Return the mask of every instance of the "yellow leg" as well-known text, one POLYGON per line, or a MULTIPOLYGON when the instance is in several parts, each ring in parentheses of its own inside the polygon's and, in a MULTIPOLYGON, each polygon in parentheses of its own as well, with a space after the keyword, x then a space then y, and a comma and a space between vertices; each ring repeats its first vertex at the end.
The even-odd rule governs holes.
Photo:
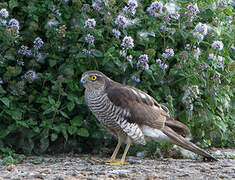
POLYGON ((109 161, 108 162, 108 163, 115 162, 116 156, 120 148, 121 144, 122 144, 120 140, 118 140, 118 143, 109 161))
POLYGON ((113 165, 125 165, 130 163, 125 162, 126 155, 131 144, 132 143, 128 143, 125 148, 124 152, 120 161, 116 161, 114 163, 114 161, 106 164, 113 165))

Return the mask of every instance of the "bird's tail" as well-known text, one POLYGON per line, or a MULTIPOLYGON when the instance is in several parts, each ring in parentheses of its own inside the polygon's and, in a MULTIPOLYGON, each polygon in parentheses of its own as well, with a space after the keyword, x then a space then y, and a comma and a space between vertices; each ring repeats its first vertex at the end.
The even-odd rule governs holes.
POLYGON ((200 155, 204 156, 207 160, 212 161, 218 161, 218 160, 208 153, 191 142, 185 139, 185 138, 178 134, 173 130, 169 127, 165 126, 162 130, 163 133, 168 136, 173 143, 188 150, 200 155))

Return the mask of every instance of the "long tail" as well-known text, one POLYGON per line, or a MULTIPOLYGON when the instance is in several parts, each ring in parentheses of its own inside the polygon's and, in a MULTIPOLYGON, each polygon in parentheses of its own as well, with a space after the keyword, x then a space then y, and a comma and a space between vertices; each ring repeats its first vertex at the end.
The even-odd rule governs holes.
POLYGON ((178 134, 173 130, 169 127, 165 126, 162 130, 162 132, 168 136, 174 144, 178 145, 186 149, 195 153, 203 156, 210 161, 218 161, 218 160, 208 153, 191 142, 185 139, 185 138, 178 134))

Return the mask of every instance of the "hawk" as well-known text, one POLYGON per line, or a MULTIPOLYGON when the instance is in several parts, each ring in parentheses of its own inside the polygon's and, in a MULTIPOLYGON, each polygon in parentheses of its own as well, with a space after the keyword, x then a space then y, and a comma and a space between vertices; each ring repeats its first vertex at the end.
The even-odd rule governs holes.
POLYGON ((190 131, 187 126, 171 117, 167 108, 156 101, 156 100, 146 93, 134 87, 123 85, 110 79, 101 72, 93 70, 83 73, 80 83, 85 87, 85 99, 89 108, 101 124, 113 134, 118 137, 118 143, 108 163, 111 165, 126 165, 125 158, 131 143, 145 144, 148 137, 158 141, 169 141, 188 150, 203 156, 209 160, 216 161, 216 159, 208 153, 183 137, 186 136, 191 135, 190 131), (116 161, 116 156, 122 143, 126 144, 124 152, 120 161, 116 161))

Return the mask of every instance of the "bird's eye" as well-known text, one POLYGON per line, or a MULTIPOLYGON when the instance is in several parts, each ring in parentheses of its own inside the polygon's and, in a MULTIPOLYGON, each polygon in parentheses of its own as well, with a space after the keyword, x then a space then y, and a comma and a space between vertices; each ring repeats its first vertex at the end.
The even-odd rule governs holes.
POLYGON ((94 81, 98 78, 94 75, 93 75, 89 78, 93 81, 94 81))

